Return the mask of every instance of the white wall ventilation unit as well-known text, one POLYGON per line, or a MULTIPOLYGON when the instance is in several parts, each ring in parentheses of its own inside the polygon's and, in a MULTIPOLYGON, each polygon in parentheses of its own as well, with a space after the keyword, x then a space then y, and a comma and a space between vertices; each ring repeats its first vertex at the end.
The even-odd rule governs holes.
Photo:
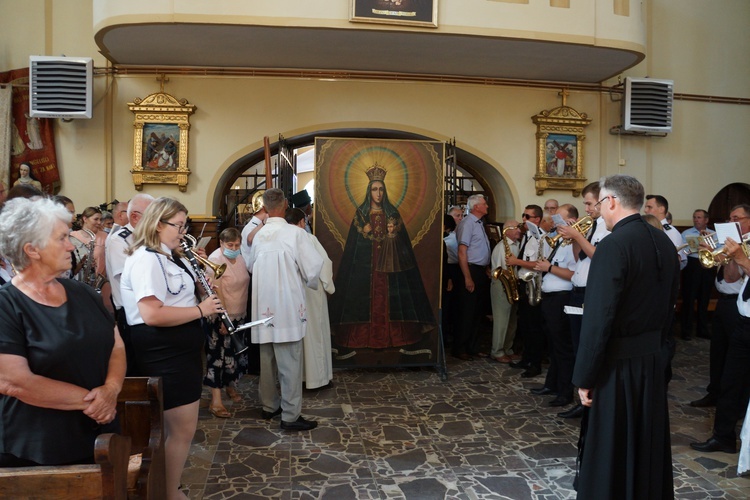
POLYGON ((674 81, 655 79, 626 77, 625 82, 625 96, 623 100, 623 113, 624 123, 622 128, 626 131, 633 132, 665 134, 672 131, 673 103, 673 93, 674 81))
POLYGON ((29 83, 30 99, 29 108, 31 117, 46 118, 87 119, 92 118, 93 70, 92 58, 82 57, 66 57, 30 56, 30 74, 29 83))

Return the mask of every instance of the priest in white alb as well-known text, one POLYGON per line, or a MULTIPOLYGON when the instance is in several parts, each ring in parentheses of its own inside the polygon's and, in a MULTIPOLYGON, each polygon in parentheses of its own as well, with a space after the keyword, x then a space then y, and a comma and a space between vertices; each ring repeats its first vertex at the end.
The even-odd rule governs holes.
POLYGON ((252 342, 260 345, 261 367, 259 385, 259 395, 263 406, 262 417, 267 420, 281 414, 281 429, 294 431, 314 429, 318 423, 301 417, 303 354, 302 340, 306 333, 307 315, 304 287, 317 288, 324 261, 310 241, 305 231, 286 222, 284 216, 288 203, 280 189, 274 188, 265 191, 263 201, 269 216, 254 238, 248 262, 253 274, 252 287, 252 320, 256 321, 273 316, 271 321, 252 329, 252 342), (276 388, 279 381, 281 393, 276 388))

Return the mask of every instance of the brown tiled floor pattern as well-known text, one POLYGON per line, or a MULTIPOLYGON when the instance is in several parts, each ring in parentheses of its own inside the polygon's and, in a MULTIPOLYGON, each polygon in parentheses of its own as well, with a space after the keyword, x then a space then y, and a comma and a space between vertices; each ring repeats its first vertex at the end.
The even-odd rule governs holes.
MULTIPOLYGON (((333 389, 304 393, 303 416, 319 420, 320 426, 312 432, 288 433, 280 430, 278 417, 271 422, 260 419, 256 376, 244 377, 239 388, 245 399, 240 403, 225 402, 233 417, 228 419, 213 418, 207 411, 207 390, 202 401, 199 424, 183 479, 192 499, 256 498, 303 499, 553 499, 576 498, 572 488, 579 420, 564 421, 556 416, 559 409, 547 407, 548 398, 529 395, 529 388, 540 385, 544 378, 521 380, 518 371, 483 358, 467 362, 448 358, 448 379, 443 382, 434 368, 336 371, 333 389)), ((676 497, 687 499, 722 498, 750 498, 750 478, 736 476, 737 454, 701 454, 689 449, 689 442, 708 438, 715 410, 692 408, 687 403, 702 396, 707 381, 709 341, 702 339, 679 343, 669 393, 676 497)))

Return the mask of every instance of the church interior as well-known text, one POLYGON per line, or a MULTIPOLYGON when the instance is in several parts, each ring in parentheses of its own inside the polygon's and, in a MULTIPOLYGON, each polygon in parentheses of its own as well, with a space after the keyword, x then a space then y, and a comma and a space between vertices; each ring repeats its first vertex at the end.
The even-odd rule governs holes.
MULTIPOLYGON (((0 74, 28 68, 30 56, 92 58, 91 117, 53 118, 56 188, 81 208, 129 199, 138 192, 178 198, 190 211, 193 229, 212 237, 208 252, 217 247, 219 230, 248 222, 255 193, 272 185, 293 192, 305 189, 316 196, 316 137, 435 141, 445 145, 447 167, 441 188, 444 210, 479 192, 487 196, 491 223, 520 218, 524 207, 550 198, 582 208, 581 187, 604 176, 621 173, 636 177, 648 192, 666 196, 676 228, 690 228, 694 209, 710 210, 712 223, 726 221, 732 204, 749 201, 750 173, 741 145, 750 131, 750 30, 750 3, 745 0, 499 0, 449 1, 278 0, 271 2, 164 0, 0 0, 0 74), (668 127, 634 128, 625 121, 629 79, 669 82, 668 127), (556 150, 572 160, 555 170, 548 132, 573 139, 573 146, 556 150), (148 157, 149 137, 172 136, 167 163, 148 157)), ((200 419, 182 480, 189 498, 554 499, 573 498, 579 421, 561 419, 528 389, 536 384, 501 363, 447 359, 447 378, 432 367, 337 369, 332 388, 304 392, 304 410, 322 424, 309 434, 287 434, 258 417, 257 376, 246 376, 238 387, 244 401, 226 403, 233 417, 219 420, 208 413, 208 389, 204 389, 200 419)), ((714 409, 689 407, 708 383, 708 340, 679 343, 669 393, 676 498, 749 498, 750 481, 736 475, 737 455, 697 453, 688 444, 710 433, 714 409)), ((0 172, 11 181, 17 172, 0 172)))

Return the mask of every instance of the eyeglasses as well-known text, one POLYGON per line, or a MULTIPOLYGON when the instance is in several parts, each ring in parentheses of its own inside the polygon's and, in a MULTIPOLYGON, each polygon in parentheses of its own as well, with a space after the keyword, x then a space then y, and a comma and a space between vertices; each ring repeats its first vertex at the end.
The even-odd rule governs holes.
POLYGON ((730 221, 733 222, 738 222, 745 219, 750 218, 747 216, 733 216, 735 217, 730 217, 730 221))
POLYGON ((523 219, 540 218, 537 216, 524 213, 523 212, 522 216, 523 219))
POLYGON ((550 210, 556 210, 559 208, 556 206, 545 206, 544 209, 549 211, 550 210))
POLYGON ((594 206, 595 209, 598 210, 603 202, 608 199, 610 198, 614 199, 618 197, 615 195, 609 195, 607 196, 606 196, 600 200, 594 206))
POLYGON ((160 222, 171 226, 177 228, 178 232, 181 234, 187 233, 189 231, 190 227, 188 224, 180 225, 172 223, 167 221, 161 220, 160 222))

